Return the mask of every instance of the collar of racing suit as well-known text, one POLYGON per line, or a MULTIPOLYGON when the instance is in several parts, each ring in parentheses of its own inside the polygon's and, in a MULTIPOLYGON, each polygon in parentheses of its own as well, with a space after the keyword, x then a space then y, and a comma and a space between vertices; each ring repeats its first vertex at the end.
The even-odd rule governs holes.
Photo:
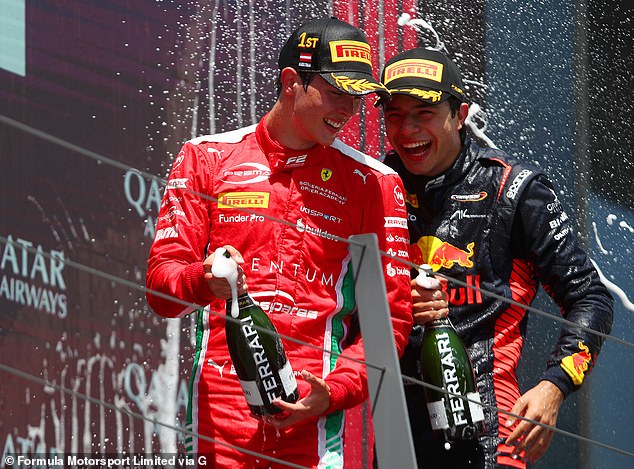
POLYGON ((265 155, 269 163, 269 168, 273 174, 285 171, 289 171, 301 167, 307 167, 315 165, 320 162, 328 147, 321 145, 316 145, 310 149, 302 150, 295 150, 284 147, 278 142, 272 138, 265 124, 266 114, 260 121, 256 128, 256 140, 261 150, 265 155))

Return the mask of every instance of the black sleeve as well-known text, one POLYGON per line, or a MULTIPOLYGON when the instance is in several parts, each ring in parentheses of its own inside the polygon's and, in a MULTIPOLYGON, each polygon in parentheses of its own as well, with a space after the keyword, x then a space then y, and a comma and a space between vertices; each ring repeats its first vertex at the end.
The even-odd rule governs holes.
MULTIPOLYGON (((571 322, 608 335, 612 327, 613 309, 613 300, 576 236, 574 224, 560 203, 552 184, 543 174, 531 181, 523 191, 513 224, 512 241, 513 249, 519 256, 531 262, 545 290, 560 308, 564 318, 571 322)), ((543 378, 554 383, 567 395, 580 387, 584 378, 592 369, 604 339, 589 331, 563 324, 559 338, 551 354, 543 378)))

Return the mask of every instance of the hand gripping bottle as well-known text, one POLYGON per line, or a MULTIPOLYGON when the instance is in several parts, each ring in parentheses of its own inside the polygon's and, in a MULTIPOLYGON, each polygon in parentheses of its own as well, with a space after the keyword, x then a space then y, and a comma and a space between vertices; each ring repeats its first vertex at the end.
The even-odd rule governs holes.
MULTIPOLYGON (((451 394, 426 387, 424 389, 432 429, 436 438, 445 441, 445 449, 450 449, 451 442, 474 439, 485 430, 484 415, 479 394, 477 390, 474 372, 465 346, 448 318, 439 318, 424 325, 420 361, 423 381, 443 389, 451 394), (460 397, 455 395, 464 396, 466 400, 460 397)), ((425 277, 434 277, 431 268, 427 265, 422 265, 417 282, 421 287, 425 277)))
POLYGON ((269 318, 247 293, 237 296, 237 266, 224 247, 216 250, 212 270, 214 276, 227 278, 232 290, 232 298, 227 300, 226 307, 228 317, 225 323, 226 340, 231 358, 249 407, 254 416, 272 415, 281 412, 280 408, 271 403, 276 397, 288 402, 297 402, 299 395, 296 380, 291 366, 285 354, 282 342, 274 325, 269 318))

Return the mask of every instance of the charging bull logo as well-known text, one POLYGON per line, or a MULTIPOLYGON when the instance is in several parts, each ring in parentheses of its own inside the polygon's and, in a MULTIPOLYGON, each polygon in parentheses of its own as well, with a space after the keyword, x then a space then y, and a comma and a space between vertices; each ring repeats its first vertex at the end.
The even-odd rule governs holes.
POLYGON ((474 242, 469 243, 464 250, 433 236, 423 236, 414 244, 410 245, 410 258, 412 262, 419 265, 424 264, 428 264, 432 267, 433 271, 437 271, 441 268, 451 269, 456 264, 467 268, 471 268, 475 265, 471 259, 474 253, 474 242))
POLYGON ((569 356, 563 358, 561 366, 564 370, 571 378, 576 385, 581 385, 585 376, 584 373, 589 369, 592 359, 591 355, 587 346, 586 346, 579 340, 578 345, 580 351, 569 356))

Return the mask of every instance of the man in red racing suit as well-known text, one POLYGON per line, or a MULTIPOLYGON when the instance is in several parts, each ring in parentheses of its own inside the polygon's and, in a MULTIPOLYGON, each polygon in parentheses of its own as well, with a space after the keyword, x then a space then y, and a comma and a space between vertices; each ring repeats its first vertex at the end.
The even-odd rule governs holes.
MULTIPOLYGON (((355 310, 355 290, 348 243, 339 239, 362 233, 377 233, 380 250, 394 252, 407 259, 408 239, 405 203, 400 178, 389 167, 337 141, 293 150, 278 141, 280 118, 279 107, 274 107, 257 125, 227 133, 197 138, 184 145, 175 161, 166 188, 148 264, 147 288, 196 305, 209 306, 199 312, 195 359, 190 400, 190 429, 215 441, 202 438, 188 442, 190 452, 210 455, 217 467, 277 467, 268 460, 240 452, 241 448, 307 467, 343 467, 344 410, 359 404, 368 396, 365 365, 347 358, 364 361, 363 342, 358 331, 350 335, 349 323, 355 310), (289 336, 298 341, 283 340, 286 353, 296 375, 301 399, 311 392, 311 385, 298 372, 306 370, 325 382, 331 397, 326 411, 281 429, 251 417, 228 352, 225 337, 225 297, 215 297, 205 279, 204 258, 226 244, 235 247, 245 261, 242 266, 251 295, 268 314, 282 337, 289 336)), ((397 350, 402 355, 412 325, 409 268, 385 256, 382 262, 397 350)), ((302 100, 306 93, 322 93, 320 99, 343 101, 345 95, 317 75, 304 91, 296 85, 297 74, 286 67, 282 72, 282 92, 276 106, 294 92, 302 100)), ((164 317, 179 317, 195 309, 148 292, 147 297, 152 308, 164 317)), ((333 125, 335 113, 313 125, 314 135, 333 125)), ((303 124, 322 108, 318 107, 297 117, 303 124)), ((294 130, 292 116, 282 121, 287 135, 294 130)))

